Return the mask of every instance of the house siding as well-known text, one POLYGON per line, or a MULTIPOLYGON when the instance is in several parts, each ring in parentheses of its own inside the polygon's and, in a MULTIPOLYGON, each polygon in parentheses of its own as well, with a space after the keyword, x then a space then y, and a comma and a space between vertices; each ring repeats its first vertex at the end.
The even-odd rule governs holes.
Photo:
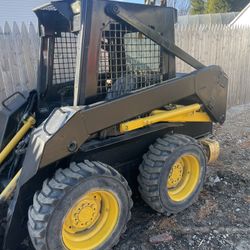
POLYGON ((232 21, 231 26, 250 26, 250 4, 248 4, 240 13, 236 18, 232 21))

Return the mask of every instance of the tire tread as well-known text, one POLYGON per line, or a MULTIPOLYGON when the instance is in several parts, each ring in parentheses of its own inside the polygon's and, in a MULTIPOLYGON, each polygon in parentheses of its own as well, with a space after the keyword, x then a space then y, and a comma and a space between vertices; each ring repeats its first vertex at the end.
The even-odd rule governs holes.
POLYGON ((163 206, 160 196, 160 192, 159 183, 160 178, 164 165, 163 163, 167 161, 171 154, 178 149, 186 145, 193 144, 197 145, 199 143, 191 137, 185 135, 177 134, 171 135, 165 135, 164 137, 156 139, 156 142, 149 147, 149 151, 143 156, 143 161, 139 168, 139 177, 138 175, 139 191, 142 198, 151 208, 160 213, 163 213, 169 215, 176 213, 176 211, 169 210, 169 209, 163 206))
MULTIPOLYGON (((69 168, 63 169, 58 169, 52 179, 46 179, 43 184, 42 190, 40 192, 36 192, 33 198, 33 205, 29 207, 28 218, 28 229, 31 240, 36 250, 48 250, 46 246, 46 229, 49 222, 50 215, 52 214, 55 209, 57 204, 62 198, 65 193, 74 185, 81 179, 84 179, 93 176, 97 174, 101 175, 110 176, 117 178, 122 182, 128 192, 130 208, 131 209, 133 205, 132 198, 131 199, 132 193, 125 178, 117 171, 111 167, 103 163, 95 161, 91 162, 86 160, 86 161, 79 163, 71 163, 69 168)), ((128 220, 131 218, 131 211, 129 211, 128 220)), ((123 228, 122 231, 126 231, 123 228)))

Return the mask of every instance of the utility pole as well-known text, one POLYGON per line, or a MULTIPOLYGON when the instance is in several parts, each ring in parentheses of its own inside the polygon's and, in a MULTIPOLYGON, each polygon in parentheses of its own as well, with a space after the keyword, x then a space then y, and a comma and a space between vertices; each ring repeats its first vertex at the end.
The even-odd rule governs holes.
POLYGON ((156 0, 146 0, 144 1, 146 5, 155 5, 156 4, 156 0))
MULTIPOLYGON (((146 0, 143 2, 147 5, 156 5, 156 0, 146 0)), ((167 5, 167 0, 160 0, 160 6, 162 6, 166 7, 167 5)))

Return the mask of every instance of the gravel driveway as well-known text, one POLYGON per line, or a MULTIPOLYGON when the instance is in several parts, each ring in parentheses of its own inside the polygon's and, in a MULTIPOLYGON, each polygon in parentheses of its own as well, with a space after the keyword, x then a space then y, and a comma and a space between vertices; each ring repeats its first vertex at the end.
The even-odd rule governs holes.
POLYGON ((206 183, 198 201, 188 209, 177 215, 169 217, 165 217, 154 212, 138 198, 135 199, 135 206, 133 210, 133 215, 127 231, 118 245, 115 249, 123 250, 128 249, 135 250, 168 249, 172 250, 201 249, 223 249, 228 250, 233 249, 242 250, 246 250, 250 249, 250 105, 232 107, 228 112, 226 123, 222 126, 215 127, 215 137, 221 142, 221 154, 219 159, 216 163, 208 168, 206 183))

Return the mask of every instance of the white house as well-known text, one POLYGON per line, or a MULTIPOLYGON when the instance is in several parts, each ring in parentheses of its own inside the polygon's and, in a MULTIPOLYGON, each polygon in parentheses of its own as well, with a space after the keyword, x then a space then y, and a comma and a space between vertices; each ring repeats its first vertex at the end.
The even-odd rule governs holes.
POLYGON ((230 26, 250 26, 250 2, 238 15, 230 24, 230 26))

